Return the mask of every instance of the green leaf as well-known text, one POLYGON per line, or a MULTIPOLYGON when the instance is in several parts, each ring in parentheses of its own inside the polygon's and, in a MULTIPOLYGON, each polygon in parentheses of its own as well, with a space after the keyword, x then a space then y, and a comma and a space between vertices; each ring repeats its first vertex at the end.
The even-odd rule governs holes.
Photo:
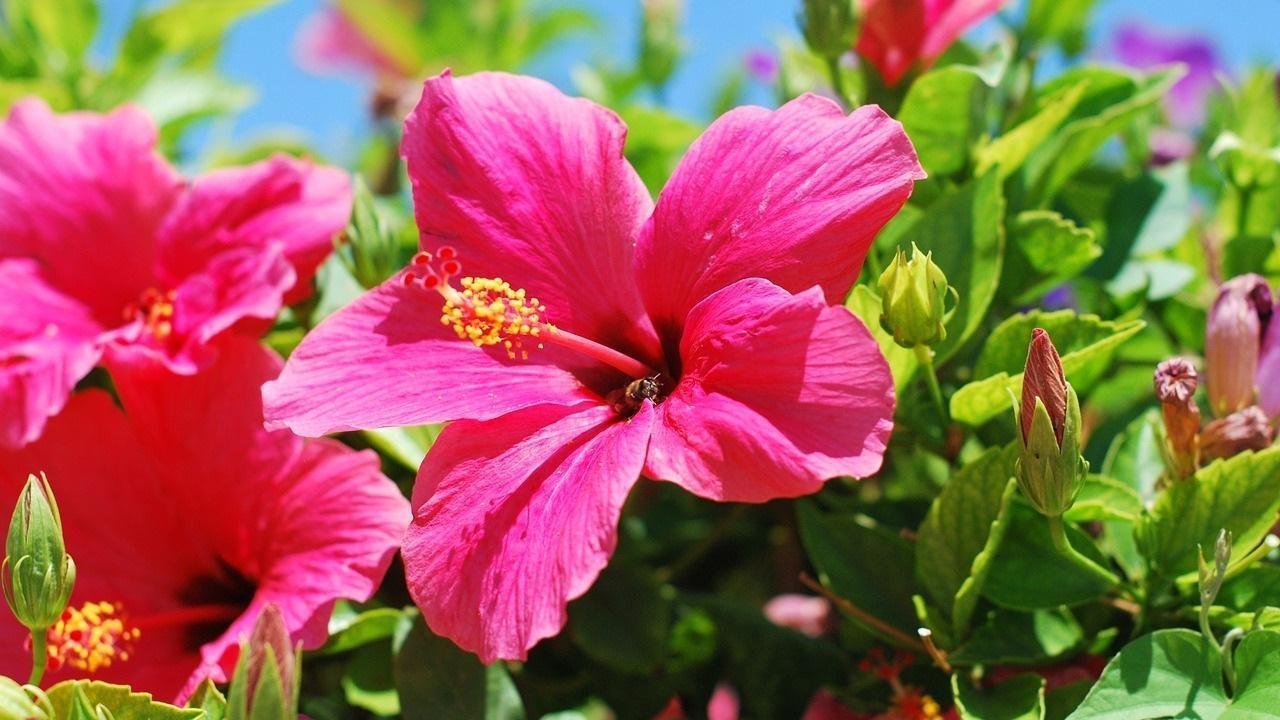
POLYGON ((1073 56, 1084 50, 1090 12, 1097 0, 1031 0, 1028 8, 1025 30, 1029 42, 1053 42, 1060 46, 1067 55, 1073 56))
POLYGON ((1267 564, 1259 564, 1248 568, 1225 582, 1217 595, 1216 604, 1241 611, 1254 611, 1266 606, 1280 606, 1280 567, 1267 564))
POLYGON ((1098 475, 1090 475, 1087 479, 1071 508, 1064 515, 1064 519, 1069 522, 1078 523, 1100 521, 1114 521, 1135 522, 1140 517, 1144 507, 1142 500, 1136 492, 1126 484, 1114 479, 1098 475))
POLYGON ((646 568, 614 562, 605 569, 587 594, 569 606, 570 632, 577 645, 592 659, 624 672, 649 673, 665 659, 671 616, 670 604, 664 596, 662 583, 646 568))
POLYGON ((1233 557, 1238 558, 1253 549, 1273 526, 1280 506, 1280 448, 1271 448, 1260 452, 1248 452, 1215 462, 1200 470, 1191 478, 1175 483, 1159 496, 1149 513, 1137 527, 1137 539, 1154 572, 1171 579, 1197 571, 1197 545, 1211 549, 1220 530, 1225 529, 1233 534, 1233 557))
POLYGON ((1044 145, 1066 121, 1084 94, 1085 87, 1067 86, 1059 89, 1055 96, 1043 100, 1036 113, 994 140, 978 148, 976 152, 976 174, 982 175, 994 167, 1002 180, 1020 169, 1032 153, 1044 145))
POLYGON ((1076 276, 1103 253, 1092 230, 1079 227, 1055 211, 1029 210, 1018 214, 1009 226, 1009 248, 1001 284, 1001 292, 1020 304, 1034 302, 1043 292, 1060 283, 1076 276))
POLYGON ((1067 720, 1142 720, 1175 716, 1180 717, 1219 718, 1227 703, 1222 683, 1222 669, 1218 651, 1199 633, 1183 629, 1157 631, 1129 643, 1105 668, 1102 675, 1079 708, 1067 720))
POLYGON ((207 677, 198 686, 186 703, 187 708, 197 709, 205 713, 199 720, 223 720, 227 711, 227 701, 214 682, 207 677))
POLYGON ((345 664, 341 683, 345 699, 350 705, 364 709, 381 716, 393 716, 400 713, 400 701, 394 679, 391 646, 389 639, 383 642, 362 645, 355 650, 345 664))
MULTIPOLYGON (((879 527, 868 517, 851 513, 825 513, 813 501, 803 500, 796 505, 801 541, 823 584, 860 609, 913 638, 918 625, 911 598, 917 590, 911 575, 905 572, 886 572, 886 568, 909 568, 916 564, 911 545, 896 533, 879 527)), ((874 627, 858 623, 890 643, 897 641, 879 634, 874 627)))
POLYGON ((1038 610, 1030 613, 1001 609, 996 609, 988 615, 986 621, 975 629, 970 640, 948 656, 949 662, 956 666, 983 665, 1036 665, 1045 664, 1078 648, 1084 641, 1083 629, 1070 612, 1064 609, 1038 610))
POLYGON ((917 151, 920 161, 931 176, 955 174, 968 164, 970 147, 982 127, 984 107, 989 88, 976 68, 954 65, 924 73, 912 83, 897 115, 917 151))
POLYGON ((1164 464, 1160 447, 1160 438, 1157 429, 1162 423, 1159 411, 1153 409, 1133 421, 1113 442, 1101 467, 1102 474, 1125 482, 1145 501, 1154 500, 1156 486, 1163 472, 1164 464))
MULTIPOLYGON (((1060 352, 1064 370, 1069 380, 1083 388, 1103 374, 1119 346, 1146 326, 1140 319, 1121 322, 1103 321, 1092 315, 1076 316, 1072 310, 1050 313, 1035 311, 1008 319, 993 331, 975 368, 975 375, 1016 362, 1022 365, 1016 358, 1025 356, 1032 327, 1043 327, 1048 330, 1060 352)), ((953 419, 971 425, 980 425, 1011 407, 1010 393, 1018 398, 1022 385, 1022 372, 1012 375, 1007 370, 1002 370, 964 386, 951 397, 950 406, 953 419)))
POLYGON ((964 467, 951 478, 934 501, 918 533, 916 548, 916 578, 931 604, 945 611, 955 643, 964 638, 984 582, 1006 526, 1002 517, 1017 485, 1013 475, 1017 452, 1014 445, 1001 448, 992 448, 964 467))
POLYGON ((443 424, 430 425, 382 428, 363 431, 368 442, 386 456, 398 462, 407 469, 416 471, 435 440, 443 429, 443 424))
MULTIPOLYGON (((1006 514, 1007 529, 1004 540, 993 559, 983 592, 988 599, 1001 606, 1019 610, 1047 609, 1080 604, 1106 594, 1112 585, 1064 555, 1055 548, 1046 519, 1024 502, 1014 502, 1006 514)), ((1073 548, 1104 568, 1106 562, 1087 535, 1068 524, 1066 532, 1073 548)))
POLYGON ((99 18, 98 5, 94 0, 5 0, 1 6, 3 19, 13 29, 30 33, 34 45, 42 49, 54 49, 62 56, 56 59, 59 65, 68 64, 75 66, 79 65, 96 32, 99 18))
POLYGON ((57 718, 68 716, 77 687, 82 690, 91 707, 104 706, 114 715, 115 720, 195 720, 201 717, 202 710, 190 708, 184 709, 153 700, 151 694, 133 692, 130 687, 94 681, 68 680, 54 685, 47 693, 57 718))
POLYGON ((231 24, 280 0, 177 0, 158 9, 147 11, 140 15, 126 33, 120 48, 119 72, 126 77, 137 79, 147 74, 168 58, 179 58, 179 65, 197 64, 207 67, 212 64, 207 61, 219 47, 231 24))
POLYGON ((329 629, 331 635, 325 645, 311 653, 318 656, 336 655, 376 641, 391 639, 402 625, 408 622, 411 616, 404 611, 396 608, 376 608, 359 613, 339 624, 331 621, 329 629))
POLYGON ((252 103, 256 95, 252 89, 230 82, 210 71, 162 71, 151 77, 132 100, 144 108, 160 129, 160 141, 163 148, 172 151, 177 148, 183 131, 198 120, 239 112, 252 103))
POLYGON ((665 184, 687 148, 703 129, 701 125, 666 111, 641 105, 630 105, 620 110, 620 115, 628 127, 625 150, 625 155, 645 183, 651 194, 657 195, 665 184))
POLYGON ((1077 88, 1083 91, 1071 119, 1039 148, 1028 163, 1028 169, 1035 181, 1031 198, 1034 205, 1043 205, 1056 194, 1068 180, 1092 161, 1095 154, 1107 141, 1161 101, 1185 70, 1176 67, 1137 78, 1121 71, 1090 66, 1064 73, 1042 87, 1042 105, 1055 105, 1066 88, 1077 88))
POLYGON ((1043 720, 1044 714, 1045 679, 1039 675, 1029 674, 1019 675, 988 689, 975 688, 967 679, 958 674, 952 676, 951 683, 957 709, 965 720, 1043 720))
POLYGON ((1280 711, 1280 633, 1269 631, 1256 631, 1246 635, 1235 650, 1234 659, 1237 681, 1236 689, 1229 708, 1222 715, 1220 720, 1260 720, 1264 718, 1275 718, 1280 711))
POLYGON ((913 241, 922 251, 932 252, 933 261, 946 273, 949 284, 957 289, 959 299, 953 315, 947 325, 947 337, 935 348, 937 364, 955 353, 983 322, 996 292, 1004 253, 1004 230, 1002 222, 1005 206, 998 177, 993 173, 982 176, 960 189, 946 194, 929 206, 919 219, 908 227, 897 240, 902 247, 909 247, 913 241))
POLYGON ((475 656, 460 649, 450 641, 432 634, 421 621, 405 625, 393 645, 395 654, 394 673, 404 720, 433 720, 438 717, 454 720, 524 720, 525 714, 521 702, 502 663, 496 663, 486 668, 475 656))

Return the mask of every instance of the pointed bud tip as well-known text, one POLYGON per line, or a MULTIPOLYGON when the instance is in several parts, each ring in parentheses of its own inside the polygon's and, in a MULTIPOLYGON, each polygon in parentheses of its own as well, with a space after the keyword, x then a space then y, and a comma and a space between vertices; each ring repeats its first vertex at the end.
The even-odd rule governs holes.
POLYGON ((1037 398, 1041 400, 1048 412, 1056 439, 1061 443, 1065 426, 1067 410, 1067 399, 1065 375, 1058 352, 1054 346, 1048 333, 1042 328, 1035 328, 1032 333, 1025 369, 1020 407, 1020 424, 1024 442, 1029 439, 1037 398))

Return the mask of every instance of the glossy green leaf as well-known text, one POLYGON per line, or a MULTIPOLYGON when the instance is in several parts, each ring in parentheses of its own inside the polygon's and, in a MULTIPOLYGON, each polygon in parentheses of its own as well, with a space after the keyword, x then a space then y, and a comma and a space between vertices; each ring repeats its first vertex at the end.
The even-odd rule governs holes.
POLYGON ((1157 631, 1131 642, 1107 665, 1098 681, 1078 709, 1067 720, 1142 720, 1171 717, 1197 717, 1210 720, 1220 717, 1228 702, 1222 684, 1222 669, 1218 651, 1200 634, 1189 630, 1176 629, 1157 631))
POLYGON ((1260 452, 1247 452, 1225 460, 1217 461, 1198 471, 1193 477, 1173 484, 1159 495, 1149 514, 1138 526, 1137 539, 1153 570, 1168 579, 1197 571, 1197 545, 1211 549, 1220 530, 1225 529, 1233 534, 1233 557, 1238 558, 1258 544, 1275 523, 1280 504, 1280 448, 1271 448, 1260 452))
POLYGON ((1078 54, 1084 47, 1090 13, 1097 0, 1030 0, 1027 12, 1025 28, 1028 40, 1032 42, 1054 42, 1069 55, 1078 54))
POLYGON ((405 630, 397 635, 394 645, 394 676, 404 720, 433 720, 438 717, 454 720, 524 720, 525 715, 522 703, 503 664, 496 663, 486 668, 475 656, 460 649, 449 640, 433 634, 419 621, 406 626, 405 630))
POLYGON ((899 246, 909 248, 913 242, 923 251, 932 253, 932 259, 945 272, 949 284, 957 290, 959 298, 953 315, 947 324, 947 337, 935 348, 936 362, 941 363, 955 353, 983 322, 996 292, 1004 255, 1004 236, 1003 217, 1005 205, 998 177, 994 173, 985 175, 957 190, 947 193, 928 207, 923 214, 898 237, 899 246))
POLYGON ((586 595, 570 605, 569 631, 575 642, 592 659, 624 672, 647 673, 657 667, 665 657, 671 617, 670 603, 664 596, 662 583, 646 568, 614 562, 604 570, 586 595))
POLYGON ((1032 210, 1019 213, 1008 226, 1008 250, 1000 292, 1020 303, 1033 302, 1045 291, 1060 283, 1077 275, 1101 255, 1102 251, 1092 230, 1079 227, 1055 211, 1032 210))
MULTIPOLYGON (((898 534, 877 526, 871 519, 851 513, 827 513, 812 501, 800 501, 796 507, 800 534, 807 556, 816 569, 823 584, 855 606, 909 636, 913 636, 918 625, 911 598, 917 590, 912 575, 901 570, 915 565, 912 546, 898 534)), ((863 625, 865 629, 875 633, 874 626, 863 625)))
POLYGON ((1021 168, 1034 151, 1042 147, 1058 130, 1071 114, 1085 92, 1083 87, 1067 86, 1058 89, 1057 94, 1043 101, 1036 113, 1000 136, 976 150, 976 172, 980 175, 995 167, 996 172, 1002 179, 1008 177, 1021 168))
MULTIPOLYGON (((1021 355, 1025 362, 1025 350, 1033 326, 1045 327, 1050 323, 1057 323, 1060 331, 1049 330, 1061 354, 1063 367, 1069 381, 1082 387, 1103 374, 1119 346, 1143 328, 1146 324, 1140 320, 1117 322, 1103 321, 1094 316, 1075 316, 1071 310, 1057 313, 1030 313, 1009 319, 994 331, 988 345, 998 341, 1001 348, 1011 348, 1025 332, 1021 355), (1075 344, 1068 333, 1076 333, 1075 337, 1093 338, 1086 344, 1064 352, 1075 344)), ((1011 408, 1010 392, 1014 398, 1021 394, 1022 373, 1013 374, 1003 370, 964 386, 951 396, 950 407, 953 419, 972 425, 980 425, 1011 408)), ((985 366, 979 360, 979 368, 1012 362, 1018 355, 1011 349, 997 349, 983 355, 993 357, 985 366)))
POLYGON ((1037 674, 1022 674, 1004 681, 994 687, 986 689, 976 688, 965 678, 958 674, 952 676, 952 688, 957 709, 966 720, 1044 720, 1045 680, 1037 674))
POLYGON ((1011 445, 1004 448, 992 448, 965 466, 953 476, 935 499, 925 520, 919 529, 916 547, 916 578, 930 604, 943 609, 955 641, 961 640, 965 635, 993 558, 1005 531, 1004 512, 1016 488, 1013 476, 1017 450, 1011 445))
POLYGON ((1247 634, 1235 649, 1236 688, 1229 707, 1218 720, 1260 720, 1264 718, 1274 718, 1280 715, 1280 633, 1272 631, 1258 631, 1247 634))
POLYGON ((1089 475, 1073 505, 1064 515, 1065 521, 1078 523, 1098 521, 1113 521, 1136 522, 1140 516, 1144 507, 1141 499, 1131 487, 1115 479, 1098 475, 1089 475))
POLYGON ((93 0, 3 0, 1 15, 9 27, 28 34, 34 46, 46 51, 53 50, 60 55, 54 60, 60 65, 78 65, 95 36, 99 18, 98 3, 93 0))
POLYGON ((1036 665, 1045 664, 1078 648, 1084 642, 1084 631, 1070 612, 1064 609, 1038 610, 1030 613, 997 608, 988 614, 985 622, 975 628, 971 637, 964 645, 948 655, 948 661, 957 666, 980 665, 1036 665))
POLYGON ((176 0, 157 9, 146 11, 139 15, 126 33, 121 45, 119 72, 126 77, 139 78, 161 64, 178 59, 180 65, 193 65, 206 68, 212 67, 212 59, 226 35, 227 31, 235 22, 280 0, 176 0))
POLYGON ((381 716, 393 716, 399 714, 401 707, 393 673, 391 642, 387 640, 376 644, 365 644, 358 647, 345 662, 341 684, 346 701, 351 705, 381 716))
POLYGON ((188 700, 185 707, 200 710, 205 714, 199 720, 223 720, 227 710, 227 701, 214 682, 207 677, 197 687, 188 700))
POLYGON ((335 612, 335 621, 330 622, 328 642, 312 653, 318 655, 333 655, 343 653, 369 643, 392 638, 402 624, 408 622, 411 616, 404 611, 396 608, 374 608, 360 613, 339 622, 335 612))
MULTIPOLYGON (((1019 610, 1045 609, 1076 605, 1105 595, 1113 586, 1075 560, 1065 556, 1054 547, 1047 520, 1024 502, 1014 502, 1006 514, 1008 526, 1004 539, 993 559, 983 592, 988 599, 1001 606, 1019 610)), ((1075 550, 1103 568, 1107 564, 1088 536, 1069 524, 1066 528, 1067 537, 1075 550)))
POLYGON ((48 696, 57 717, 62 718, 69 714, 76 688, 82 690, 91 707, 104 706, 113 714, 115 720, 195 720, 201 717, 203 711, 192 708, 179 708, 154 700, 149 693, 134 692, 127 686, 84 680, 67 680, 57 684, 48 690, 48 696))
POLYGON ((982 127, 985 101, 989 88, 975 68, 953 65, 925 73, 912 83, 897 115, 913 144, 922 164, 930 175, 951 175, 968 165, 970 148, 982 127))

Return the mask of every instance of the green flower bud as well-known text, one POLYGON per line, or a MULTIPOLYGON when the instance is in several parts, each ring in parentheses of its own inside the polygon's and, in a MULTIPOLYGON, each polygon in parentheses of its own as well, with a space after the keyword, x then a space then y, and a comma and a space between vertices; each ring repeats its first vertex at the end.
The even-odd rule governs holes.
POLYGON ((337 255, 354 278, 365 288, 375 287, 392 276, 403 264, 404 254, 396 230, 363 180, 358 175, 354 182, 352 214, 345 232, 345 241, 340 245, 337 255))
POLYGON ((49 720, 55 716, 47 698, 41 693, 33 697, 32 693, 12 679, 0 676, 0 720, 49 720))
POLYGON ((293 645, 279 607, 269 603, 259 615, 249 640, 241 646, 240 655, 230 684, 227 705, 227 720, 277 720, 281 718, 296 718, 300 685, 301 644, 293 645))
POLYGON ((803 0, 801 12, 798 21, 807 44, 819 56, 829 59, 837 58, 851 50, 857 39, 861 19, 858 0, 803 0))
POLYGON ((1066 381, 1059 356, 1046 331, 1037 327, 1033 333, 1025 370, 1020 408, 1015 406, 1020 451, 1016 473, 1018 484, 1027 500, 1042 514, 1048 517, 1058 517, 1071 507, 1085 480, 1089 465, 1080 455, 1079 435, 1081 422, 1078 399, 1074 390, 1066 381))
POLYGON ((907 260, 905 253, 899 248, 892 262, 879 278, 878 285, 883 305, 880 322, 885 331, 891 333, 899 345, 910 348, 920 344, 932 346, 946 338, 945 324, 950 315, 944 311, 948 293, 953 293, 941 268, 932 261, 931 253, 922 253, 913 243, 911 260, 907 260))
POLYGON ((643 0, 642 26, 639 65, 644 78, 648 83, 657 88, 664 87, 675 70, 683 50, 683 43, 680 36, 680 26, 684 12, 684 0, 643 0))
POLYGON ((39 478, 30 474, 13 514, 7 539, 1 577, 5 598, 17 619, 33 633, 42 634, 56 622, 66 608, 75 580, 75 564, 65 551, 60 514, 47 479, 42 473, 39 478))

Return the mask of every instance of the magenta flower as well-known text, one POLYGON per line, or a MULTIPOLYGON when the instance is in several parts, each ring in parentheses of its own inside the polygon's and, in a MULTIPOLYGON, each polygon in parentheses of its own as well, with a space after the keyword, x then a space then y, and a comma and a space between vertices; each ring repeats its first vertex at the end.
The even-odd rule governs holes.
POLYGON ((343 228, 351 207, 346 174, 282 156, 242 168, 217 170, 186 184, 155 150, 155 128, 140 111, 128 107, 106 115, 54 115, 40 100, 18 102, 0 127, 0 285, 6 292, 0 307, 0 447, 15 447, 38 438, 47 417, 61 409, 75 383, 104 358, 110 368, 150 358, 162 362, 175 372, 190 374, 211 359, 206 345, 213 337, 247 320, 270 322, 283 305, 308 295, 310 278, 332 248, 332 237, 343 228))
POLYGON ((1114 57, 1125 65, 1141 69, 1148 69, 1178 63, 1185 64, 1187 71, 1165 97, 1165 107, 1172 125, 1183 130, 1192 129, 1203 123, 1209 95, 1218 88, 1217 73, 1225 69, 1212 42, 1196 34, 1176 35, 1168 34, 1140 23, 1123 23, 1114 30, 1111 44, 1114 57))
POLYGON ((311 15, 304 23, 298 33, 295 50, 299 65, 308 71, 319 75, 357 73, 389 80, 407 79, 416 72, 417 68, 406 68, 383 50, 337 7, 326 6, 311 15))
POLYGON ((891 426, 894 390, 887 366, 868 330, 840 305, 856 277, 872 237, 906 200, 922 171, 902 127, 873 106, 846 117, 832 101, 806 95, 776 110, 740 108, 717 120, 688 152, 655 206, 622 152, 626 129, 613 113, 533 79, 492 73, 454 80, 448 73, 426 82, 421 102, 407 120, 403 142, 424 250, 412 267, 323 322, 298 347, 279 380, 264 387, 268 419, 304 434, 451 420, 420 468, 412 503, 416 514, 403 548, 410 589, 431 628, 486 660, 518 658, 565 624, 565 603, 587 591, 614 548, 622 503, 640 475, 673 482, 709 500, 755 502, 812 493, 835 475, 865 476, 878 470, 891 426))
MULTIPOLYGON (((240 640, 250 634, 259 611, 269 602, 278 606, 294 639, 313 649, 324 642, 333 604, 340 598, 366 601, 378 587, 410 518, 406 502, 394 484, 381 475, 377 457, 328 440, 304 440, 291 433, 262 430, 260 384, 278 373, 281 361, 251 340, 232 336, 218 343, 219 359, 194 377, 175 375, 156 365, 130 370, 119 385, 125 410, 121 411, 107 393, 94 389, 75 394, 38 440, 18 451, 0 452, 0 504, 12 506, 28 473, 45 471, 56 494, 65 526, 67 547, 79 570, 70 609, 50 633, 51 682, 78 676, 125 683, 168 700, 206 676, 222 682, 233 669, 240 640)), ((6 612, 0 620, 0 674, 25 678, 31 659, 22 652, 25 629, 6 612)))
POLYGON ((957 40, 969 29, 999 10, 1006 0, 859 0, 863 14, 861 27, 855 49, 858 55, 875 67, 888 86, 896 86, 911 69, 926 70, 957 40))

